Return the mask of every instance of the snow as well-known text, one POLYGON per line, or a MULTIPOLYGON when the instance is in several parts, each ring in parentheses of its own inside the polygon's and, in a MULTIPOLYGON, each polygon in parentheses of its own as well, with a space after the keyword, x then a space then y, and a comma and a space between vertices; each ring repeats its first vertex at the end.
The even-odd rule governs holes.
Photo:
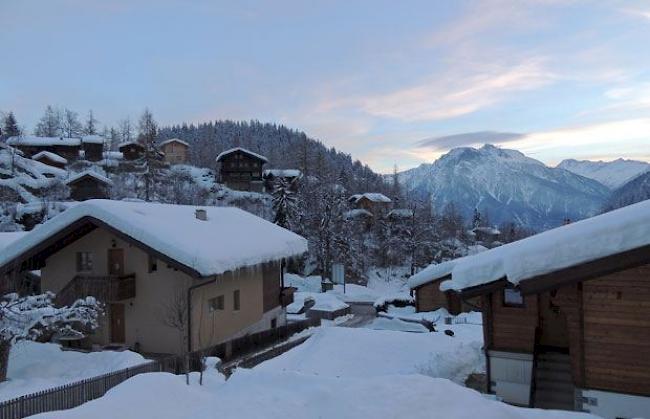
POLYGON ((172 143, 176 143, 184 145, 188 147, 191 145, 185 141, 181 140, 177 138, 173 138, 161 142, 160 145, 161 147, 168 144, 172 143))
POLYGON ((311 292, 296 292, 294 295, 294 302, 287 307, 287 313, 292 314, 296 314, 300 312, 304 305, 306 299, 312 299, 315 301, 315 305, 309 309, 314 310, 332 312, 348 308, 349 305, 340 300, 336 295, 330 292, 323 293, 311 292))
POLYGON ((339 418, 344 419, 373 418, 404 418, 509 419, 586 419, 595 417, 584 413, 518 408, 487 398, 472 390, 456 385, 448 380, 432 378, 420 375, 389 375, 378 377, 323 377, 293 372, 276 372, 238 369, 227 382, 212 368, 204 374, 204 386, 197 385, 197 374, 191 374, 191 384, 186 386, 184 377, 163 373, 152 373, 135 376, 110 391, 103 397, 71 410, 42 414, 33 418, 80 419, 139 419, 146 418, 169 419, 212 419, 216 417, 230 418, 261 419, 339 418))
POLYGON ((238 151, 256 158, 266 162, 268 161, 266 157, 241 147, 236 147, 231 149, 224 151, 221 153, 216 157, 216 161, 218 162, 224 157, 227 155, 231 154, 238 151))
POLYGON ((64 158, 55 153, 50 152, 46 151, 42 151, 32 156, 33 161, 34 160, 39 160, 42 158, 46 158, 54 162, 62 164, 67 164, 68 160, 64 158))
POLYGON ((597 181, 611 189, 616 189, 638 176, 650 170, 650 164, 642 161, 619 159, 612 161, 592 161, 584 160, 580 161, 572 159, 561 161, 557 167, 571 172, 597 181))
POLYGON ((419 323, 404 321, 398 318, 394 318, 378 317, 367 327, 371 329, 378 330, 389 330, 405 332, 422 333, 429 333, 429 329, 428 329, 423 325, 419 323))
POLYGON ((75 182, 84 177, 88 176, 108 185, 112 185, 112 181, 106 177, 96 172, 91 170, 87 170, 76 174, 67 179, 65 183, 69 185, 75 182))
POLYGON ((384 195, 380 193, 365 193, 361 194, 356 194, 351 196, 349 199, 355 201, 353 202, 358 202, 361 198, 365 198, 373 202, 377 202, 388 203, 392 202, 389 198, 384 195))
POLYGON ((307 241, 302 237, 242 210, 229 207, 198 207, 207 211, 207 221, 198 220, 195 216, 196 206, 192 206, 105 200, 89 200, 78 204, 49 220, 33 230, 23 238, 13 242, 0 254, 0 267, 24 252, 76 221, 84 217, 93 217, 126 234, 136 240, 195 270, 202 276, 216 275, 227 271, 302 254, 307 251, 307 241))
POLYGON ((269 169, 263 171, 263 177, 267 177, 270 175, 274 177, 289 178, 297 178, 301 176, 301 171, 297 169, 269 169))
POLYGON ((112 351, 91 352, 87 353, 72 351, 61 351, 59 344, 47 343, 38 343, 30 341, 20 341, 11 348, 8 369, 8 381, 0 383, 0 400, 8 400, 16 397, 107 373, 145 363, 148 361, 139 354, 129 351, 116 352, 112 351))
POLYGON ((21 145, 26 146, 52 146, 56 145, 65 146, 80 146, 81 142, 80 138, 51 137, 42 137, 27 135, 22 136, 11 137, 7 139, 6 144, 13 146, 21 145))
POLYGON ((466 256, 437 264, 431 264, 419 272, 409 278, 408 283, 409 288, 413 289, 430 282, 437 280, 446 276, 450 275, 456 264, 460 263, 470 256, 466 256))
MULTIPOLYGON (((440 277, 444 272, 451 273, 451 279, 442 282, 440 289, 445 290, 458 290, 495 281, 504 278, 515 285, 523 280, 630 250, 650 244, 650 199, 630 206, 551 230, 474 255, 447 262, 444 269, 438 268, 434 275, 440 277)), ((410 285, 417 282, 416 278, 411 280, 410 285)))
POLYGON ((409 209, 394 209, 390 211, 389 211, 387 215, 388 218, 394 217, 395 218, 411 218, 413 215, 413 211, 409 209))
POLYGON ((0 232, 0 250, 2 250, 11 243, 23 237, 28 233, 25 232, 0 232))
POLYGON ((344 212, 343 217, 347 220, 355 219, 360 218, 369 218, 374 217, 372 213, 364 209, 354 209, 344 212))
POLYGON ((441 332, 421 333, 407 333, 390 330, 376 330, 364 328, 327 327, 317 329, 305 343, 294 349, 257 366, 254 370, 267 371, 290 371, 327 377, 367 377, 398 374, 424 374, 434 377, 447 378, 459 383, 463 382, 469 373, 483 371, 485 362, 482 350, 483 342, 482 327, 474 325, 449 325, 444 328, 454 330, 455 337, 448 336, 441 332))
POLYGON ((145 147, 137 141, 133 140, 131 141, 125 141, 118 144, 118 149, 122 149, 121 148, 133 145, 136 146, 143 148, 145 147))
POLYGON ((122 160, 123 158, 123 153, 118 151, 104 151, 102 155, 103 159, 116 160, 122 160))
POLYGON ((89 144, 103 144, 105 141, 104 137, 103 137, 99 135, 85 135, 81 137, 81 141, 84 143, 89 144))

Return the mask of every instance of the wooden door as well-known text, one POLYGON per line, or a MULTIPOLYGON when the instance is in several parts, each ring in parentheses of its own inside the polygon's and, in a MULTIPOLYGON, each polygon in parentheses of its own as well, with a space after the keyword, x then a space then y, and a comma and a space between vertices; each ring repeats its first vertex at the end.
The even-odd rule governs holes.
POLYGON ((558 305, 554 303, 552 293, 546 292, 539 295, 539 308, 541 335, 540 333, 539 344, 542 346, 560 349, 568 349, 569 345, 568 326, 566 316, 560 309, 558 305))
POLYGON ((114 343, 125 343, 125 308, 123 304, 110 304, 111 342, 114 343))
POLYGON ((113 248, 108 250, 108 274, 120 276, 124 275, 124 249, 117 249, 113 248))

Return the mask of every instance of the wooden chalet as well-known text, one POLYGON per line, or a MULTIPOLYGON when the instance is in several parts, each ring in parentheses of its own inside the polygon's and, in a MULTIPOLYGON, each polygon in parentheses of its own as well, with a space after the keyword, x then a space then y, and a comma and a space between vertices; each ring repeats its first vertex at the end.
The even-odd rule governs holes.
POLYGON ((16 284, 24 273, 38 269, 41 273, 41 290, 55 292, 57 305, 69 305, 79 298, 93 296, 105 304, 106 313, 97 330, 88 334, 82 345, 121 346, 144 352, 163 354, 180 354, 210 347, 233 338, 284 325, 286 321, 286 306, 292 302, 293 289, 283 286, 283 260, 303 254, 307 249, 306 239, 240 209, 221 207, 198 208, 190 206, 103 200, 93 200, 77 204, 4 247, 0 255, 0 280, 3 285, 16 284), (185 322, 185 327, 171 327, 169 318, 185 322), (253 243, 245 238, 258 237, 253 243))
POLYGON ((169 164, 186 164, 189 160, 189 153, 190 145, 186 142, 176 138, 172 138, 164 141, 160 143, 161 150, 164 154, 164 161, 169 164))
POLYGON ((365 193, 361 194, 356 194, 351 196, 348 201, 354 209, 363 209, 371 213, 378 219, 385 216, 390 211, 392 204, 392 200, 381 193, 365 193))
POLYGON ((291 190, 296 191, 298 188, 298 182, 302 175, 301 171, 296 169, 268 169, 263 171, 262 175, 264 182, 264 188, 267 193, 272 193, 280 181, 286 182, 291 190))
POLYGON ((141 144, 134 141, 122 142, 118 147, 118 151, 122 153, 123 157, 123 160, 128 161, 138 160, 144 156, 145 151, 145 147, 141 144))
POLYGON ((84 159, 92 161, 98 161, 102 159, 102 155, 104 144, 104 138, 95 134, 78 138, 25 136, 19 136, 7 138, 7 144, 20 150, 27 157, 31 157, 42 152, 49 152, 57 155, 69 161, 74 161, 80 159, 84 159))
POLYGON ((607 418, 628 418, 645 416, 650 409, 650 364, 646 355, 650 349, 650 200, 585 220, 567 225, 457 261, 441 285, 442 290, 455 292, 462 300, 481 297, 489 391, 506 401, 517 405, 585 411, 607 418))
POLYGON ((54 153, 46 151, 41 151, 32 156, 32 160, 38 161, 44 164, 57 168, 64 169, 68 162, 66 159, 54 153))
POLYGON ((110 190, 112 183, 109 179, 99 174, 92 171, 85 171, 73 176, 68 179, 65 183, 70 189, 70 198, 76 201, 83 201, 91 199, 106 199, 110 197, 110 190))
POLYGON ((216 162, 220 164, 220 181, 230 188, 236 190, 258 192, 263 192, 264 186, 262 175, 262 166, 269 161, 263 156, 248 150, 240 147, 237 147, 223 152, 217 156, 216 162))

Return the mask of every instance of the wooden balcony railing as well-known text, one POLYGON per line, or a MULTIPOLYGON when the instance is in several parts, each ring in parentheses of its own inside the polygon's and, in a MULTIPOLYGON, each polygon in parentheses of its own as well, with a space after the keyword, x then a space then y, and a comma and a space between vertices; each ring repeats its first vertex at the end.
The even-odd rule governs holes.
POLYGON ((280 298, 280 302, 282 307, 285 307, 289 305, 294 302, 294 294, 297 288, 293 287, 285 287, 281 289, 280 298))
POLYGON ((135 274, 121 276, 97 276, 77 275, 56 295, 56 302, 60 305, 69 305, 78 299, 93 295, 97 300, 104 302, 119 301, 136 297, 136 289, 135 274))

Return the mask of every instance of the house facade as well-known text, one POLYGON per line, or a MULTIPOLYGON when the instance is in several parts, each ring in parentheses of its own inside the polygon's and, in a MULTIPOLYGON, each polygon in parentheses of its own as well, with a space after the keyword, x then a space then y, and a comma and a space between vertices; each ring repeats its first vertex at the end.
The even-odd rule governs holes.
POLYGON ((69 304, 82 296, 93 295, 105 304, 106 314, 101 320, 99 328, 88 336, 89 343, 101 346, 121 345, 141 352, 175 354, 207 348, 238 336, 282 325, 286 320, 285 310, 281 303, 283 295, 282 259, 301 254, 306 250, 306 242, 301 237, 235 208, 218 208, 198 209, 187 206, 96 200, 80 204, 59 215, 11 245, 0 258, 0 273, 5 273, 5 281, 25 269, 40 268, 42 290, 55 292, 58 305, 69 304), (217 242, 232 237, 234 229, 248 235, 256 231, 266 235, 254 244, 244 241, 226 246, 217 242))
POLYGON ((124 142, 118 145, 118 149, 122 154, 123 160, 127 161, 131 161, 139 159, 143 157, 145 152, 145 149, 143 145, 137 142, 133 141, 124 142))
POLYGON ((371 213, 377 219, 381 218, 387 215, 391 208, 392 204, 392 200, 381 193, 364 193, 362 194, 356 194, 351 196, 348 200, 351 205, 354 209, 363 209, 371 213))
POLYGON ((441 284, 441 290, 456 292, 462 298, 481 297, 489 390, 509 403, 526 406, 587 411, 609 419, 644 416, 650 408, 650 365, 645 359, 650 346, 650 200, 628 207, 552 230, 472 256, 456 263, 448 279, 441 284))
POLYGON ((70 199, 77 201, 83 201, 91 199, 106 199, 110 197, 110 189, 112 185, 111 180, 99 174, 92 171, 86 171, 77 174, 67 179, 65 183, 68 187, 70 191, 70 199))
POLYGON ((160 145, 161 150, 164 154, 164 162, 171 164, 186 164, 189 160, 189 149, 190 147, 188 143, 176 138, 174 138, 161 142, 160 145))
POLYGON ((220 164, 220 182, 225 184, 229 188, 242 191, 263 192, 264 188, 264 183, 262 175, 263 165, 267 163, 266 157, 240 147, 237 147, 223 152, 217 156, 216 162, 220 164))
POLYGON ((11 137, 7 139, 7 144, 16 148, 23 152, 26 157, 31 157, 43 151, 53 153, 69 161, 74 161, 80 159, 85 159, 91 161, 98 161, 102 159, 102 154, 104 146, 104 138, 97 135, 89 135, 87 136, 69 138, 61 137, 51 137, 23 136, 11 137))

